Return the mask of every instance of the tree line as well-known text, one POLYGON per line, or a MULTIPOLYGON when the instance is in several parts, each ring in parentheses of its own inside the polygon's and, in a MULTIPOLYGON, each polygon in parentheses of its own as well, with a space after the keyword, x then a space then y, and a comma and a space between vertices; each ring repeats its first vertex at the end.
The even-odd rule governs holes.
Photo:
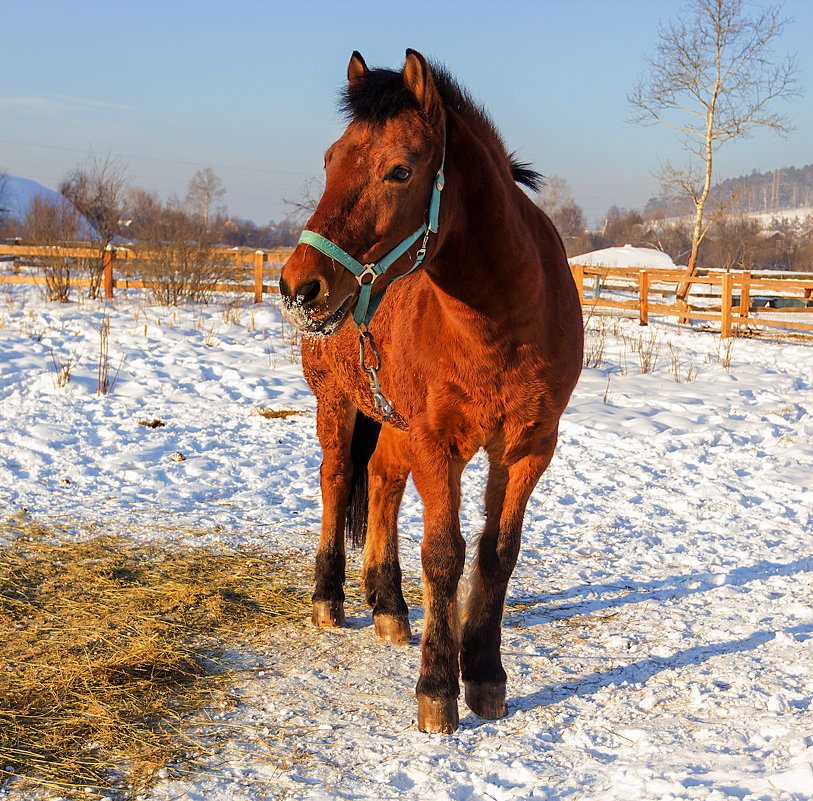
POLYGON ((66 303, 71 296, 77 276, 88 280, 88 296, 100 297, 107 247, 113 243, 134 242, 149 256, 139 262, 139 272, 149 282, 154 301, 164 304, 208 300, 216 283, 233 278, 232 264, 221 248, 240 246, 269 249, 296 244, 302 226, 291 220, 259 226, 252 221, 229 217, 222 202, 226 190, 222 182, 210 168, 196 171, 188 183, 185 197, 163 201, 154 193, 132 185, 121 160, 91 155, 85 162, 71 170, 59 184, 58 195, 36 195, 21 218, 12 217, 3 201, 5 182, 0 173, 0 211, 0 240, 17 239, 32 245, 79 242, 89 244, 93 255, 81 258, 51 255, 37 257, 36 262, 45 278, 45 298, 66 303))
MULTIPOLYGON (((288 219, 263 225, 229 215, 222 201, 226 191, 222 181, 210 167, 196 171, 190 180, 184 198, 175 196, 163 201, 156 193, 132 184, 123 162, 117 158, 92 155, 67 174, 58 186, 58 192, 67 202, 44 196, 36 196, 21 218, 11 216, 0 202, 0 238, 20 238, 33 244, 51 242, 88 240, 103 247, 114 241, 156 242, 179 237, 210 244, 268 249, 295 245, 302 227, 296 219, 288 219)), ((5 181, 0 173, 0 201, 3 196, 5 181)))
MULTIPOLYGON (((766 172, 754 170, 749 174, 719 181, 712 189, 710 195, 713 205, 724 207, 733 212, 771 214, 780 218, 783 211, 801 208, 813 208, 813 164, 800 167, 787 167, 766 172)), ((660 196, 649 200, 644 209, 644 213, 649 216, 681 216, 690 212, 690 206, 685 202, 676 202, 668 197, 660 196)))
MULTIPOLYGON (((664 217, 664 211, 648 212, 611 205, 598 226, 588 226, 583 209, 576 203, 566 179, 551 175, 539 195, 537 203, 551 218, 559 230, 569 257, 605 248, 628 245, 653 248, 665 252, 679 265, 685 265, 692 252, 693 217, 688 214, 681 217, 664 217)), ((772 269, 813 272, 813 216, 802 218, 783 217, 781 212, 766 221, 735 211, 723 209, 716 212, 698 249, 698 265, 728 269, 767 270, 772 269)))

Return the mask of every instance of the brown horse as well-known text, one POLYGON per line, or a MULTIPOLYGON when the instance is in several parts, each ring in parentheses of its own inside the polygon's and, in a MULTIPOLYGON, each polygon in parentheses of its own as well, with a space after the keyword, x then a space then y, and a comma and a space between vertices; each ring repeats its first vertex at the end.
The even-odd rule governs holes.
POLYGON ((350 125, 326 153, 326 188, 299 244, 284 267, 280 283, 284 313, 305 335, 302 352, 305 376, 317 398, 317 430, 323 453, 321 472, 323 519, 316 563, 312 621, 319 627, 344 623, 345 523, 360 540, 366 532, 362 581, 379 637, 395 642, 409 642, 410 634, 398 555, 397 514, 409 473, 425 507, 422 555, 425 608, 421 674, 417 685, 419 729, 450 733, 458 727, 458 675, 462 672, 467 706, 479 716, 493 720, 506 714, 506 676, 500 657, 501 621, 508 582, 516 563, 527 500, 553 455, 560 418, 579 375, 582 357, 582 322, 580 304, 559 236, 551 222, 517 184, 537 188, 540 176, 510 156, 488 118, 445 72, 408 49, 403 71, 368 69, 358 52, 350 60, 344 106, 350 125), (463 466, 483 447, 489 459, 484 528, 478 543, 460 616, 456 596, 466 553, 458 517, 463 466))

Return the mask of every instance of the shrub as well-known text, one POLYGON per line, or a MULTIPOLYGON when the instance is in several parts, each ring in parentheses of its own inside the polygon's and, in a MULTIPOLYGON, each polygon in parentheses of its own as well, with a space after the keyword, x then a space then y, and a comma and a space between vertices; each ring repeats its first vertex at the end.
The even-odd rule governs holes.
POLYGON ((151 283, 150 289, 155 302, 164 305, 177 305, 183 301, 206 302, 210 299, 215 284, 227 278, 230 274, 229 258, 215 251, 212 237, 201 223, 193 220, 181 210, 176 208, 167 208, 160 217, 155 218, 143 229, 140 242, 147 254, 142 271, 144 278, 151 283))

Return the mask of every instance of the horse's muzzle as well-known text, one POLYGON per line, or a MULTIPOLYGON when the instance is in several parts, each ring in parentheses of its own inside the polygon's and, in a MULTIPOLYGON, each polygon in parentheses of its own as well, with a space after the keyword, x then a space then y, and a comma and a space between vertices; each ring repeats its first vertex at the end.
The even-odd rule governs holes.
POLYGON ((280 305, 283 316, 302 333, 307 336, 324 337, 333 334, 347 315, 353 298, 349 296, 337 309, 321 317, 314 315, 312 311, 305 308, 298 297, 291 298, 283 295, 280 305))

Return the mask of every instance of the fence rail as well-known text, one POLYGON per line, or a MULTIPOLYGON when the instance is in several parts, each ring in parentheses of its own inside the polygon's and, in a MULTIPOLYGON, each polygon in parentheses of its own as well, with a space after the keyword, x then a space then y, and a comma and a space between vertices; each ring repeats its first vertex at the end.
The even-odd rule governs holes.
MULTIPOLYGON (((149 251, 130 247, 119 247, 109 246, 104 249, 82 243, 49 246, 15 245, 0 245, 0 261, 13 259, 16 267, 14 274, 0 274, 0 283, 46 285, 47 279, 43 276, 18 274, 19 265, 29 259, 50 257, 76 259, 103 259, 103 268, 101 285, 105 297, 112 298, 116 289, 139 289, 160 287, 160 282, 140 279, 127 275, 116 277, 115 272, 137 272, 139 262, 148 261, 152 255, 149 251)), ((215 248, 211 251, 213 256, 227 259, 234 264, 235 280, 249 273, 252 282, 218 282, 206 287, 210 291, 237 292, 252 292, 256 303, 261 302, 263 294, 275 294, 279 292, 276 283, 265 283, 268 265, 286 262, 292 248, 275 249, 215 248), (244 266, 247 262, 252 266, 248 269, 244 266)), ((87 278, 71 278, 71 286, 90 286, 94 283, 87 278)))
POLYGON ((675 297, 678 285, 687 280, 685 272, 678 270, 597 267, 572 264, 571 269, 584 308, 625 310, 637 312, 641 325, 648 325, 650 315, 673 316, 683 319, 719 322, 721 338, 728 338, 736 331, 741 332, 753 326, 764 326, 813 332, 813 277, 801 274, 705 271, 691 278, 691 291, 684 302, 675 297), (665 302, 672 295, 674 302, 665 302), (777 319, 779 315, 792 319, 777 319))

